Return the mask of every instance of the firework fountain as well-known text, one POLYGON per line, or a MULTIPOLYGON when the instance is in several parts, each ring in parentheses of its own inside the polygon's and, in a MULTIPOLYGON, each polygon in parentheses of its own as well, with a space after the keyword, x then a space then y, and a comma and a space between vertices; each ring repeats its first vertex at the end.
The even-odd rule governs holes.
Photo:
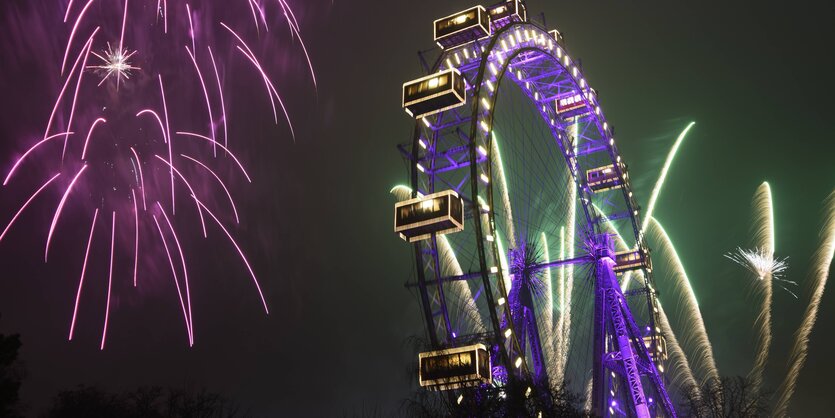
POLYGON ((679 386, 685 388, 685 390, 697 388, 698 384, 691 368, 690 364, 671 327, 666 313, 659 303, 659 323, 663 333, 666 337, 669 351, 671 364, 670 369, 675 371, 672 382, 674 386, 679 386))
POLYGON ((672 267, 672 276, 678 298, 678 305, 686 323, 691 324, 692 329, 684 338, 683 342, 685 347, 695 344, 694 348, 688 351, 699 353, 693 362, 701 372, 703 382, 717 383, 720 379, 719 374, 713 354, 713 350, 708 336, 695 293, 690 280, 686 273, 679 257, 667 233, 658 221, 650 217, 650 223, 655 235, 655 241, 666 255, 668 264, 672 267))
POLYGON ((502 161, 498 140, 494 131, 493 136, 493 152, 496 157, 496 161, 494 169, 496 173, 497 183, 499 185, 503 212, 505 216, 505 223, 507 224, 508 232, 507 232, 510 248, 517 248, 516 237, 516 233, 514 226, 512 208, 510 201, 510 196, 504 170, 504 165, 502 161))
MULTIPOLYGON (((571 328, 572 300, 574 281, 574 265, 567 266, 561 266, 559 272, 560 276, 559 297, 561 310, 556 329, 557 336, 556 340, 557 346, 557 386, 564 383, 571 338, 570 332, 571 328)), ((564 233, 561 232, 562 241, 561 248, 566 250, 560 255, 564 258, 573 258, 575 250, 574 240, 576 224, 577 201, 576 196, 576 184, 572 179, 568 179, 566 186, 568 190, 567 196, 572 196, 568 212, 564 233)), ((569 129, 569 134, 576 138, 578 126, 574 124, 569 129)))
MULTIPOLYGON (((42 136, 31 141, 6 169, 2 185, 10 188, 18 177, 44 176, 48 178, 20 207, 0 235, 1 242, 20 216, 48 187, 60 188, 60 195, 46 235, 44 257, 46 262, 59 234, 69 234, 68 207, 90 213, 91 220, 67 338, 73 340, 90 260, 102 221, 109 220, 109 268, 100 347, 105 347, 113 294, 125 287, 116 282, 121 275, 120 254, 129 254, 131 287, 142 286, 143 265, 149 266, 161 257, 168 262, 184 320, 189 345, 195 344, 191 283, 183 243, 196 230, 206 239, 214 222, 249 273, 261 306, 269 314, 267 301, 252 267, 229 227, 240 221, 232 193, 240 183, 252 181, 240 157, 231 149, 245 146, 229 134, 229 110, 232 74, 262 83, 274 124, 286 126, 291 136, 295 136, 287 107, 273 76, 280 61, 274 53, 278 37, 269 30, 286 27, 306 66, 315 91, 316 79, 296 15, 287 0, 265 1, 201 2, 193 6, 183 2, 95 1, 76 2, 69 0, 59 12, 55 4, 33 2, 17 17, 35 27, 50 27, 64 22, 68 33, 57 62, 42 62, 45 68, 53 67, 61 86, 54 99, 42 136), (177 214, 194 221, 191 225, 177 221, 177 214)), ((51 39, 44 39, 46 52, 53 49, 51 39)), ((46 53, 39 57, 48 60, 51 54, 46 53)))
POLYGON ((778 390, 778 396, 774 416, 783 418, 788 415, 788 408, 796 387, 800 372, 806 361, 811 333, 813 330, 835 252, 835 191, 829 195, 825 207, 825 219, 821 234, 820 246, 812 258, 812 271, 809 286, 810 298, 795 336, 795 341, 790 355, 788 372, 778 390))
MULTIPOLYGON (((754 365, 749 375, 754 393, 758 393, 762 385, 763 373, 765 368, 772 339, 771 320, 771 314, 773 295, 772 285, 774 280, 790 283, 795 283, 784 279, 783 275, 788 267, 785 259, 775 259, 775 244, 776 244, 773 200, 770 186, 768 182, 763 182, 756 190, 753 202, 755 242, 757 246, 755 250, 747 250, 740 248, 735 252, 724 255, 729 259, 744 267, 756 276, 755 289, 761 299, 760 312, 755 322, 755 326, 758 330, 758 338, 754 365)), ((787 290, 785 286, 779 285, 787 290)))
MULTIPOLYGON (((541 318, 539 328, 543 329, 543 340, 545 343, 543 349, 547 364, 554 364, 556 361, 556 338, 554 316, 554 302, 555 296, 553 276, 551 269, 544 270, 542 279, 545 285, 545 300, 543 314, 541 318)), ((543 253, 543 260, 546 264, 551 261, 551 256, 548 247, 548 241, 545 233, 541 232, 539 237, 540 241, 539 245, 543 253)), ((554 387, 557 383, 557 376, 549 375, 550 384, 554 387)))
POLYGON ((644 215, 644 221, 642 224, 646 229, 646 226, 652 216, 659 196, 668 173, 673 162, 681 145, 689 132, 695 124, 695 122, 690 122, 677 138, 667 156, 657 181, 651 193, 647 209, 644 215))
MULTIPOLYGON (((786 279, 785 274, 788 268, 787 258, 775 258, 776 242, 774 220, 774 206, 770 185, 764 181, 756 191, 753 202, 754 214, 755 249, 739 249, 724 256, 750 271, 756 278, 757 292, 762 301, 759 315, 755 321, 755 327, 758 331, 758 339, 755 354, 755 363, 749 376, 755 393, 759 392, 763 382, 763 374, 767 361, 772 335, 771 327, 772 287, 774 283, 794 297, 798 296, 787 286, 797 286, 796 282, 786 279)), ((822 242, 813 259, 814 270, 810 301, 802 319, 791 354, 789 372, 780 386, 774 416, 787 417, 788 407, 807 354, 809 340, 815 321, 835 249, 835 192, 828 199, 825 225, 822 231, 822 242)), ((706 377, 718 379, 718 370, 712 358, 712 348, 701 317, 693 289, 678 255, 672 246, 672 242, 659 222, 648 214, 650 229, 657 230, 656 243, 671 251, 667 254, 667 260, 682 280, 677 281, 681 298, 686 295, 684 305, 689 300, 691 307, 683 309, 686 315, 688 311, 693 318, 686 322, 697 327, 697 360, 704 361, 707 353, 711 353, 706 377)), ((667 336, 672 361, 677 363, 682 373, 676 376, 682 378, 685 387, 693 387, 695 382, 689 361, 681 349, 664 312, 659 303, 661 327, 667 336)), ((651 196, 650 210, 652 210, 665 176, 684 134, 692 127, 692 122, 677 140, 666 161, 660 178, 651 196)))
POLYGON ((755 323, 759 325, 759 338, 757 342, 757 356, 754 361, 754 366, 750 374, 754 392, 758 392, 762 385, 763 373, 768 356, 768 351, 771 344, 771 305, 773 297, 772 280, 781 271, 786 268, 784 262, 782 266, 774 264, 781 262, 774 260, 774 255, 777 245, 774 228, 774 204, 771 195, 771 187, 767 182, 763 182, 754 195, 754 210, 755 240, 762 253, 775 262, 759 278, 762 286, 758 288, 761 294, 762 301, 759 315, 755 323))

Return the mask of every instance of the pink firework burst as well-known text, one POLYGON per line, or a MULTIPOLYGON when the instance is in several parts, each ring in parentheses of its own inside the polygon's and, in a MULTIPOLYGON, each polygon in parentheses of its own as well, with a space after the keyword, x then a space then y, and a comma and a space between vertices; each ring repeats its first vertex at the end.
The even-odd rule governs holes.
MULTIPOLYGON (((204 239, 213 231, 224 232, 215 239, 227 241, 241 265, 241 274, 249 274, 256 296, 253 301, 269 313, 268 304, 254 270, 232 228, 240 221, 234 197, 237 183, 248 184, 252 181, 236 149, 242 145, 230 136, 228 114, 231 92, 229 73, 243 78, 242 82, 263 87, 261 100, 275 125, 282 125, 294 140, 295 132, 276 77, 279 61, 274 53, 280 36, 291 40, 296 58, 306 66, 313 93, 316 89, 316 78, 296 14, 287 0, 239 0, 190 3, 160 0, 156 2, 83 0, 64 2, 67 7, 57 11, 52 1, 40 0, 41 12, 34 17, 46 27, 64 23, 67 36, 59 62, 45 63, 61 79, 41 136, 24 145, 19 155, 2 170, 3 187, 14 187, 17 177, 42 178, 0 233, 0 244, 23 212, 34 205, 47 205, 51 212, 44 241, 44 260, 48 260, 57 236, 81 225, 78 247, 85 249, 74 292, 68 339, 73 340, 79 321, 79 308, 90 285, 88 266, 97 253, 90 250, 101 237, 96 232, 107 231, 108 276, 100 344, 104 350, 109 325, 113 322, 111 301, 120 289, 119 260, 130 259, 130 290, 143 286, 143 260, 163 263, 176 293, 189 345, 193 345, 192 283, 183 242, 197 230, 204 239), (44 196, 49 188, 57 188, 58 199, 50 203, 44 196), (83 220, 67 219, 80 211, 90 216, 83 220), (270 30, 284 26, 288 32, 270 30)), ((43 45, 52 45, 51 39, 43 39, 43 45)))

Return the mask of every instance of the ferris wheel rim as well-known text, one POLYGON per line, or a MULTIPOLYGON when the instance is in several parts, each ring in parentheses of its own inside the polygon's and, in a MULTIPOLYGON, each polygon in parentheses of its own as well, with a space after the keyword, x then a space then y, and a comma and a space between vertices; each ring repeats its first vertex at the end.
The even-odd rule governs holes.
MULTIPOLYGON (((550 36, 545 29, 533 22, 514 22, 503 27, 490 35, 488 48, 483 48, 483 52, 478 60, 479 68, 477 80, 481 80, 485 74, 489 53, 496 50, 497 41, 502 33, 518 29, 533 28, 540 31, 539 35, 550 36)), ((587 87, 581 87, 578 76, 574 76, 568 66, 564 65, 562 59, 551 52, 540 47, 521 47, 514 50, 514 57, 525 52, 537 52, 548 58, 558 66, 562 68, 571 80, 574 88, 579 91, 587 87)), ((580 195, 582 188, 577 176, 582 170, 571 170, 577 189, 578 197, 583 207, 585 219, 588 226, 595 224, 593 214, 599 211, 580 195)), ((603 127, 607 122, 602 108, 599 113, 595 113, 591 116, 598 131, 607 138, 612 136, 603 127)), ((459 47, 449 49, 444 51, 429 71, 431 75, 442 67, 444 60, 457 50, 471 45, 466 44, 459 47)), ((420 190, 417 180, 420 170, 416 161, 412 161, 410 165, 412 176, 411 184, 413 191, 413 197, 420 190)), ((421 121, 416 121, 412 142, 413 155, 417 153, 420 147, 419 142, 421 135, 421 121)), ((638 246, 643 245, 643 237, 639 236, 640 226, 640 218, 634 215, 630 215, 635 233, 635 241, 638 246)), ((499 75, 502 80, 512 59, 506 58, 499 75)), ((630 212, 634 214, 634 206, 627 197, 628 191, 624 188, 624 199, 630 212)), ((472 117, 470 132, 471 138, 477 130, 477 117, 472 117)), ((583 99, 589 108, 594 108, 600 104, 592 103, 588 96, 584 95, 583 99)), ((609 155, 612 163, 618 162, 618 154, 610 150, 609 155)), ((476 100, 473 106, 473 115, 477 114, 481 105, 480 101, 476 100)), ((494 221, 494 214, 493 205, 489 204, 491 221, 494 221)), ((482 83, 473 83, 473 88, 480 89, 482 83)), ((566 159, 570 158, 563 147, 561 151, 566 159)), ((471 178, 469 182, 477 182, 477 178, 471 178)), ((494 114, 492 110, 488 110, 490 117, 494 114)), ((564 57, 568 56, 567 50, 563 49, 565 53, 564 57)), ((471 155, 470 164, 475 160, 471 155)), ((484 237, 478 237, 483 241, 484 237)), ((606 215, 600 212, 603 217, 606 215)))

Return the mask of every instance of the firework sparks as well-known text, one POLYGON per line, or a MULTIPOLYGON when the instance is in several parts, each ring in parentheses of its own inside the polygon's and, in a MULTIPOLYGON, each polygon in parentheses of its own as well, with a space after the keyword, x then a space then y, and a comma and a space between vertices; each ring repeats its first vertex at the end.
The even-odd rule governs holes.
MULTIPOLYGON (((773 272, 760 277, 757 288, 761 298, 760 312, 755 322, 759 331, 755 361, 751 371, 749 375, 752 381, 752 389, 755 393, 759 392, 763 378, 763 374, 767 361, 772 338, 771 321, 771 308, 773 297, 773 288, 772 284, 775 279, 773 272)), ((760 246, 763 259, 769 258, 773 260, 776 244, 774 221, 773 201, 769 182, 763 182, 756 190, 753 202, 754 216, 755 242, 760 246)), ((785 265, 777 268, 785 269, 785 265)))
POLYGON ((51 183, 58 177, 60 176, 60 173, 56 174, 41 186, 37 191, 33 193, 30 197, 19 209, 10 221, 6 227, 0 235, 0 240, 1 242, 9 230, 21 214, 38 195, 51 183))
POLYGON ((810 284, 811 293, 809 302, 803 315, 801 324, 796 333, 795 340, 789 360, 789 370, 778 391, 779 395, 773 416, 781 418, 787 416, 790 402, 796 387, 800 372, 806 361, 810 336, 815 324, 835 252, 835 191, 828 198, 826 219, 821 234, 821 243, 813 258, 812 264, 813 268, 810 284))
POLYGON ((690 129, 695 125, 695 122, 690 122, 686 128, 681 132, 677 138, 666 159, 660 175, 652 191, 646 212, 645 213, 642 231, 646 226, 651 218, 663 185, 666 179, 666 177, 678 151, 678 150, 690 129))
MULTIPOLYGON (((547 364, 554 364, 555 357, 554 324, 553 316, 554 310, 554 290, 552 273, 550 268, 546 268, 542 273, 542 279, 545 285, 545 305, 543 314, 539 319, 544 325, 538 327, 543 330, 543 337, 544 345, 543 350, 547 364)), ((542 232, 539 237, 542 250, 542 261, 548 264, 551 260, 546 233, 542 232)), ((556 384, 557 380, 556 376, 549 375, 549 379, 552 384, 556 384)))
POLYGON ((709 339, 694 290, 682 264, 681 260, 676 251, 669 236, 661 225, 655 218, 649 218, 650 224, 655 232, 660 249, 667 255, 669 264, 672 268, 674 281, 678 292, 680 305, 684 314, 686 323, 691 324, 694 331, 685 336, 683 342, 685 346, 689 346, 690 341, 694 339, 697 347, 694 351, 698 353, 694 362, 702 372, 703 380, 711 384, 720 382, 719 374, 713 354, 713 349, 709 339))
POLYGON ((59 219, 66 201, 78 179, 88 167, 86 163, 78 172, 72 180, 66 189, 61 200, 60 201, 54 215, 47 237, 44 255, 44 261, 46 262, 48 258, 48 254, 52 237, 57 223, 59 219))
POLYGON ((674 387, 678 380, 683 380, 683 387, 686 392, 698 387, 697 381, 694 376, 688 360, 682 349, 674 332, 671 327, 667 316, 659 301, 658 305, 659 313, 659 324, 662 332, 666 339, 670 360, 670 368, 674 377, 672 381, 674 387))
MULTIPOLYGON (((555 362, 554 385, 561 383, 564 379, 563 357, 565 352, 567 352, 567 348, 563 343, 563 338, 562 315, 565 303, 565 266, 560 266, 558 270, 558 284, 557 289, 558 293, 557 297, 560 315, 553 325, 554 329, 554 349, 555 362)), ((560 235, 559 259, 565 259, 565 245, 566 241, 565 232, 565 226, 560 226, 560 235)))
MULTIPOLYGON (((452 282, 449 288, 454 294, 453 300, 456 300, 460 305, 459 309, 461 316, 466 322, 459 325, 457 332, 461 332, 460 327, 469 326, 471 332, 484 332, 485 326, 476 306, 474 297, 467 281, 459 280, 452 282)), ((441 256, 443 271, 445 276, 459 276, 464 274, 456 255, 451 246, 448 239, 444 234, 437 238, 437 249, 441 256)))
POLYGON ((111 296, 113 273, 114 254, 115 244, 116 218, 116 213, 115 210, 112 214, 110 259, 108 277, 107 295, 105 312, 104 317, 104 322, 100 347, 100 350, 104 350, 109 320, 111 300, 111 296))
POLYGON ((788 266, 785 261, 773 258, 769 251, 763 248, 758 247, 752 250, 744 249, 738 247, 736 251, 725 254, 725 257, 744 267, 756 275, 759 280, 763 280, 767 275, 778 276, 784 274, 788 266))
POLYGON ((68 340, 72 341, 76 322, 77 314, 82 292, 83 284, 86 272, 87 264, 89 257, 90 249, 97 219, 99 210, 97 208, 94 212, 93 220, 91 224, 89 237, 87 244, 80 278, 73 311, 68 340))
POLYGON ((393 195, 397 201, 401 201, 406 200, 411 198, 412 194, 412 189, 407 186, 403 185, 397 185, 392 188, 389 193, 393 195))
POLYGON ((90 52, 102 62, 98 65, 93 65, 85 67, 88 69, 98 70, 102 78, 98 85, 100 86, 112 76, 115 76, 117 80, 117 87, 123 77, 126 80, 130 79, 131 71, 142 69, 132 65, 130 59, 135 55, 137 51, 130 51, 120 48, 113 49, 108 41, 107 48, 99 53, 92 51, 90 52))
POLYGON ((151 215, 158 231, 163 244, 164 249, 168 259, 180 304, 182 309, 185 322, 186 331, 189 337, 189 341, 191 344, 191 323, 189 315, 187 311, 182 292, 177 275, 177 271, 175 267, 167 241, 157 218, 156 215, 151 215))
POLYGON ((44 250, 44 261, 58 245, 57 235, 90 221, 72 222, 68 218, 80 205, 93 219, 84 233, 86 247, 67 338, 73 340, 80 319, 79 308, 92 255, 105 253, 92 248, 94 234, 108 212, 111 216, 108 283, 99 348, 104 349, 120 295, 119 278, 131 276, 134 288, 144 285, 138 279, 145 264, 167 256, 184 318, 189 347, 194 344, 192 297, 184 240, 196 227, 207 237, 206 224, 213 220, 231 242, 251 277, 265 312, 269 313, 266 299, 250 263, 225 223, 240 223, 239 209, 230 191, 238 191, 236 167, 248 183, 252 182, 240 158, 233 153, 227 115, 229 81, 225 79, 232 60, 254 66, 257 71, 250 84, 262 84, 273 106, 274 122, 278 123, 277 108, 280 104, 291 137, 296 138, 287 108, 272 74, 277 63, 272 54, 265 54, 275 37, 255 36, 283 22, 297 45, 299 60, 309 67, 313 93, 317 88, 315 74, 297 19, 287 0, 265 5, 245 0, 234 6, 221 1, 179 5, 184 13, 173 14, 166 0, 159 0, 150 14, 144 3, 125 0, 93 6, 94 0, 67 2, 65 10, 31 16, 44 26, 65 22, 65 43, 58 54, 37 53, 44 67, 60 69, 57 87, 42 137, 23 147, 25 151, 4 169, 3 186, 8 186, 15 175, 34 176, 38 171, 19 172, 36 160, 51 175, 19 208, 0 235, 1 242, 21 215, 48 186, 60 187, 58 204, 49 203, 53 212, 44 250), (115 94, 102 94, 99 88, 107 82, 115 84, 115 94), (163 247, 143 232, 157 228, 163 247), (183 109, 205 108, 205 112, 184 117, 183 109), (94 73, 100 78, 92 82, 84 73, 94 73), (180 208, 185 199, 193 200, 194 205, 180 208), (120 266, 120 260, 129 258, 130 266, 120 266), (172 135, 175 126, 179 128, 176 144, 172 135), (47 59, 57 55, 59 66, 47 59), (256 12, 253 22, 248 17, 250 10, 256 12), (63 138, 63 147, 56 144, 55 138, 63 138), (232 172, 232 180, 220 175, 232 172), (187 38, 188 47, 178 43, 187 38))
MULTIPOLYGON (((725 257, 750 271, 761 281, 769 277, 774 280, 790 285, 797 286, 796 282, 788 280, 784 278, 786 272, 788 268, 787 258, 775 258, 768 250, 758 247, 754 249, 745 249, 738 247, 736 251, 725 254, 725 257)), ((798 297, 794 292, 781 285, 782 288, 796 298, 798 297)))
MULTIPOLYGON (((511 248, 517 248, 516 236, 513 219, 512 206, 510 200, 510 196, 501 155, 499 148, 498 139, 493 131, 492 150, 494 154, 495 167, 493 167, 495 174, 495 180, 499 186, 507 231, 509 243, 511 248)), ((509 293, 510 287, 507 288, 509 293)))
POLYGON ((108 41, 107 45, 107 49, 100 54, 93 52, 92 53, 103 62, 100 65, 87 67, 89 69, 97 69, 103 74, 99 86, 100 86, 109 78, 113 75, 116 75, 117 91, 122 78, 129 79, 132 70, 138 70, 141 68, 132 66, 129 61, 136 53, 136 51, 129 51, 124 48, 124 36, 128 13, 128 0, 125 0, 124 12, 122 21, 119 44, 115 50, 108 41))
MULTIPOLYGON (((574 265, 561 266, 562 272, 561 282, 560 311, 557 327, 561 349, 557 358, 557 384, 562 385, 565 381, 565 375, 567 367, 569 351, 571 344, 572 300, 574 280, 574 265)), ((575 251, 575 241, 577 202, 577 190, 575 181, 570 177, 567 181, 567 195, 570 200, 569 210, 567 216, 565 234, 561 234, 562 239, 561 246, 561 256, 574 259, 575 251)), ((576 137, 579 128, 576 123, 569 128, 571 137, 576 137)))

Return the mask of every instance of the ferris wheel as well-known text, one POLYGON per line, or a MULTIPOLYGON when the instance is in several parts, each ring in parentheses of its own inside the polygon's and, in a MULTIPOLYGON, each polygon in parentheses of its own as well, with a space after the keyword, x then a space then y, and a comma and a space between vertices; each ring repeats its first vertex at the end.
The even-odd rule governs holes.
POLYGON ((511 0, 488 7, 477 6, 434 21, 434 39, 441 51, 433 65, 426 65, 426 75, 403 84, 403 110, 416 119, 412 142, 399 147, 410 168, 410 186, 396 187, 395 232, 413 245, 417 273, 407 285, 419 295, 430 351, 419 354, 420 384, 462 402, 480 402, 480 390, 496 390, 504 397, 516 397, 528 414, 549 413, 548 391, 569 384, 574 391, 590 394, 591 412, 597 416, 676 416, 665 386, 666 343, 656 324, 657 306, 650 260, 626 166, 619 153, 612 126, 607 122, 597 93, 585 78, 580 61, 570 55, 560 32, 528 19, 524 2, 511 0))

